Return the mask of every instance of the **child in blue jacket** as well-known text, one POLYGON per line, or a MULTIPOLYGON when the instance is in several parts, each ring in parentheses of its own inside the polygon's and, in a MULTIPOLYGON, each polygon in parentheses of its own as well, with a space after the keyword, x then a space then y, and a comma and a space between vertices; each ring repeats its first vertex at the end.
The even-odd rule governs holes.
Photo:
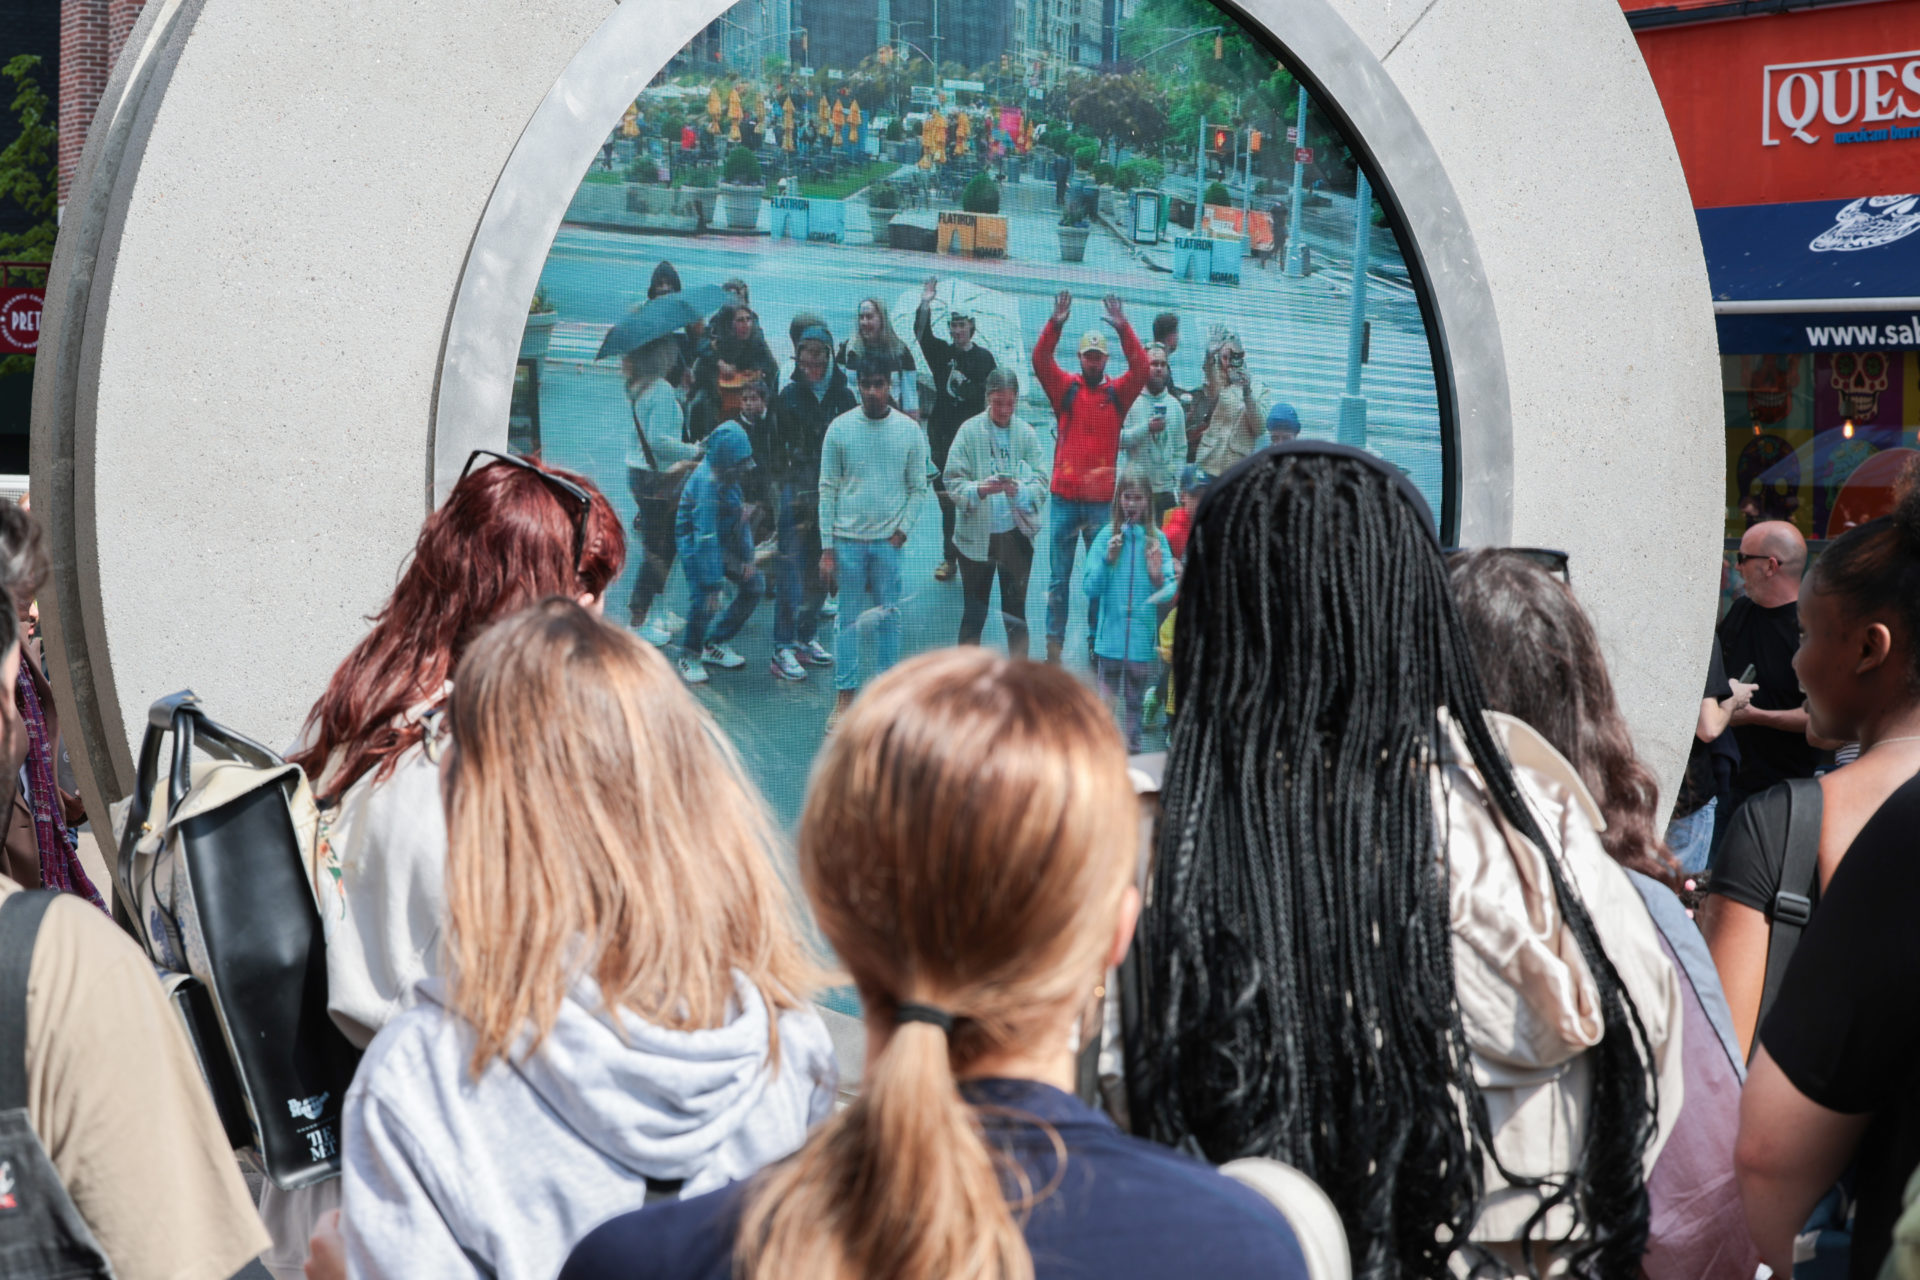
POLYGON ((1172 597, 1177 581, 1177 564, 1164 534, 1150 523, 1152 494, 1145 475, 1130 469, 1116 481, 1110 519, 1095 538, 1083 588, 1098 607, 1093 649, 1095 671, 1103 698, 1118 706, 1130 754, 1139 752, 1144 694, 1159 678, 1160 660, 1158 651, 1159 603, 1172 597))
POLYGON ((729 670, 744 666, 745 659, 725 643, 741 630, 764 593, 764 579, 755 566, 754 549, 740 481, 755 465, 748 435, 738 422, 729 421, 716 428, 708 438, 705 458, 689 477, 680 497, 675 526, 677 553, 689 587, 690 600, 677 668, 687 684, 703 684, 709 679, 705 664, 710 662, 729 670), (735 599, 715 624, 723 586, 729 580, 737 585, 735 599))

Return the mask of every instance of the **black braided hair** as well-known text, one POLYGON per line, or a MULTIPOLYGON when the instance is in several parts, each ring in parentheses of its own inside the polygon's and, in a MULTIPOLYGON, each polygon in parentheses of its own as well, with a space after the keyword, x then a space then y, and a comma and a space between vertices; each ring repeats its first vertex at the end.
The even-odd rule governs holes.
MULTIPOLYGON (((1425 514, 1377 463, 1268 450, 1215 485, 1191 532, 1173 662, 1181 704, 1168 755, 1151 898, 1136 936, 1141 1006, 1126 1041, 1132 1122, 1144 1135, 1220 1162, 1247 1155, 1275 1157, 1312 1175, 1341 1209, 1358 1278, 1441 1277, 1478 1217, 1492 1138, 1456 1002, 1443 848, 1437 842, 1433 766, 1444 750, 1437 712, 1450 708, 1501 816, 1549 850, 1482 713, 1486 701, 1425 514)), ((1581 1276, 1637 1277, 1649 1219, 1642 1164, 1658 1106, 1646 1032, 1557 856, 1549 856, 1555 896, 1601 992, 1605 1037, 1595 1049, 1585 1137, 1574 1169, 1544 1180, 1503 1173, 1511 1185, 1539 1186, 1545 1201, 1525 1233, 1535 1238, 1551 1205, 1567 1205, 1575 1225, 1561 1252, 1581 1276)))

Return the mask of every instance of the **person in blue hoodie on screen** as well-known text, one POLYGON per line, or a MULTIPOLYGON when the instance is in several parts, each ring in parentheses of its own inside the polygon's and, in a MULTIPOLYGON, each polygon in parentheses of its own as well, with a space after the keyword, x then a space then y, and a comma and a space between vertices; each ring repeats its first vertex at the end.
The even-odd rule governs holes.
POLYGON ((746 660, 726 643, 744 626, 764 593, 764 577, 756 567, 750 520, 742 492, 741 481, 755 465, 750 440, 739 422, 728 422, 715 429, 708 439, 706 457, 689 478, 680 498, 676 522, 677 551, 689 588, 689 605, 677 668, 683 680, 692 686, 708 682, 707 662, 731 670, 743 666, 746 660), (737 590, 730 607, 714 622, 725 584, 731 580, 737 590))
POLYGON ((1151 523, 1153 493, 1146 474, 1130 468, 1116 481, 1110 520, 1094 538, 1083 589, 1097 608, 1093 641, 1094 668, 1103 699, 1115 708, 1126 736, 1129 753, 1139 753, 1145 693, 1159 680, 1159 604, 1172 598, 1177 581, 1177 563, 1164 534, 1151 523))

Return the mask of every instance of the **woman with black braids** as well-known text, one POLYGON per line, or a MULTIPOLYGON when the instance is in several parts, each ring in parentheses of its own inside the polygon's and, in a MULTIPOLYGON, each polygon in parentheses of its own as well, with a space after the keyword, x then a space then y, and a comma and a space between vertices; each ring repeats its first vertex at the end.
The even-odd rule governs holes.
POLYGON ((1297 442, 1256 453, 1212 486, 1193 523, 1173 670, 1183 700, 1168 754, 1151 896, 1138 933, 1138 1012, 1127 1029, 1128 1094, 1136 1129, 1219 1162, 1253 1154, 1281 1159, 1314 1177, 1342 1211, 1358 1277, 1542 1274, 1637 1276, 1649 1226, 1645 1177, 1680 1101, 1679 984, 1642 903, 1576 803, 1577 776, 1522 723, 1489 714, 1423 499, 1403 475, 1364 452, 1319 442, 1297 442))

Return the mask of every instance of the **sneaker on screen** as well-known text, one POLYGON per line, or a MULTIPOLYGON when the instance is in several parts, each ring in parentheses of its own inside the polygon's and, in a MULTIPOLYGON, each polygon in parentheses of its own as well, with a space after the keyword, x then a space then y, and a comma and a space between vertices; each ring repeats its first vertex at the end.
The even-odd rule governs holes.
POLYGON ((717 643, 708 643, 705 648, 702 657, 706 663, 710 663, 727 670, 737 669, 745 665, 746 659, 728 645, 717 643))

